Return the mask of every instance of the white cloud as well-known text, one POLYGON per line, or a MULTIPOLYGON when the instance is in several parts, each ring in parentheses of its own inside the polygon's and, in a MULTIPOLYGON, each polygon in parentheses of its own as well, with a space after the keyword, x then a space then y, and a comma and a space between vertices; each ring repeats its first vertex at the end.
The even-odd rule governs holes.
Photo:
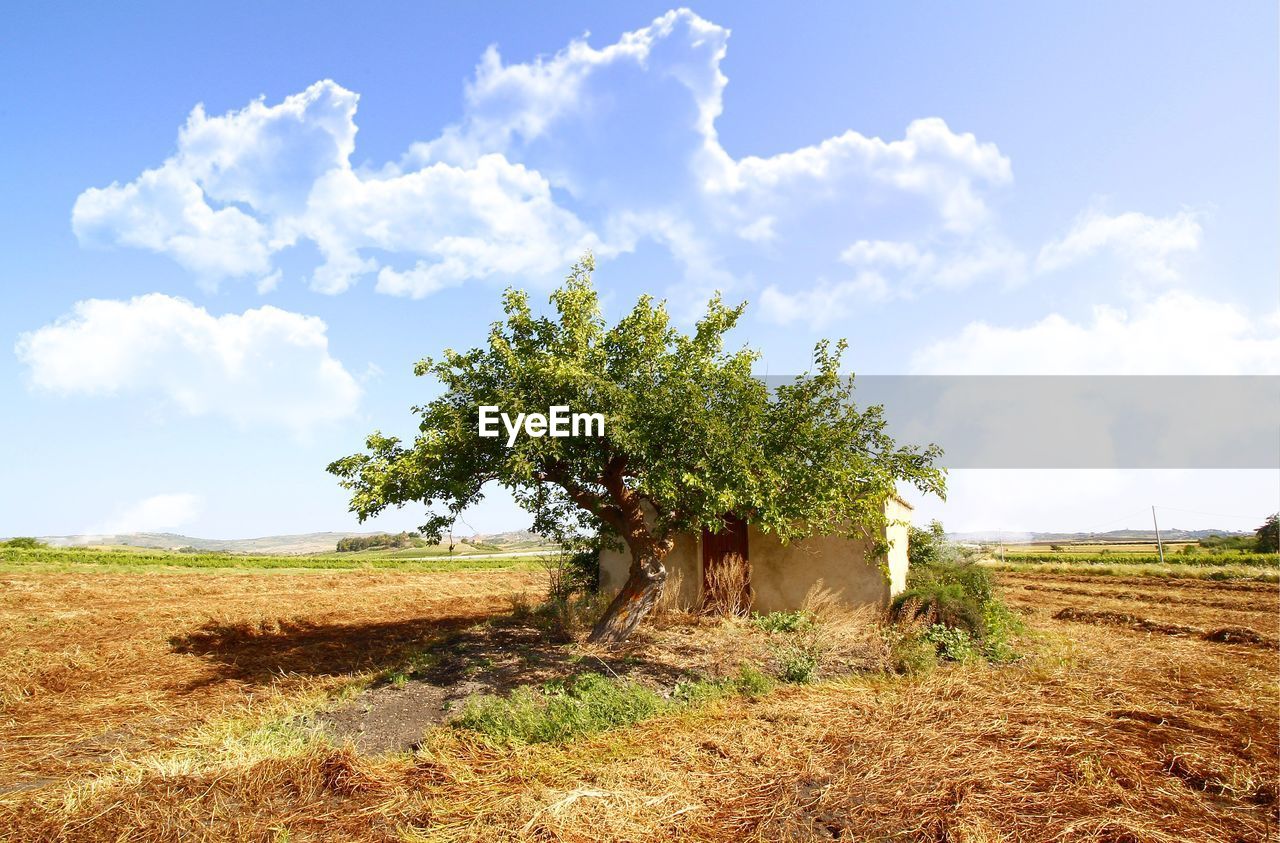
POLYGON ((759 308, 765 319, 782 325, 805 324, 817 330, 855 316, 859 305, 869 301, 881 301, 890 297, 885 279, 876 273, 866 272, 854 279, 837 282, 821 282, 807 289, 788 292, 773 284, 767 286, 759 297, 759 308))
POLYGON ((1159 281, 1173 281, 1179 276, 1174 261, 1180 255, 1196 251, 1200 246, 1202 230, 1197 218, 1187 210, 1169 217, 1154 217, 1138 212, 1128 212, 1112 216, 1092 208, 1080 216, 1065 236, 1046 244, 1040 251, 1036 261, 1036 269, 1041 272, 1056 271, 1103 253, 1111 253, 1123 261, 1142 278, 1159 281))
POLYGON ((1137 302, 1127 310, 1103 306, 1094 308, 1091 322, 1076 322, 1055 313, 1027 327, 1001 327, 982 322, 969 323, 957 336, 937 341, 913 355, 912 369, 919 374, 1070 374, 1074 375, 1167 374, 1280 374, 1280 312, 1259 316, 1248 314, 1230 304, 1178 292, 1170 292, 1154 299, 1137 302))
POLYGON ((216 317, 186 300, 156 293, 125 300, 88 300, 77 303, 71 313, 51 324, 20 336, 14 351, 29 370, 34 387, 60 394, 110 395, 136 393, 162 398, 188 415, 225 417, 238 426, 265 425, 284 427, 300 433, 321 424, 347 418, 355 412, 361 391, 356 379, 329 352, 324 321, 268 306, 216 317))
POLYGON ((843 183, 862 181, 890 186, 903 192, 930 198, 947 231, 972 232, 988 219, 988 209, 980 194, 981 186, 1006 184, 1012 180, 1011 164, 993 143, 980 143, 972 133, 955 134, 941 118, 923 118, 908 124, 904 139, 887 142, 879 138, 870 138, 851 130, 813 146, 765 158, 750 156, 734 162, 716 144, 717 156, 722 162, 715 175, 708 178, 707 186, 715 191, 756 193, 764 201, 776 201, 780 190, 836 190, 843 183))
POLYGON ((198 186, 177 168, 168 164, 158 169, 146 171, 133 183, 86 190, 76 201, 72 221, 75 233, 82 243, 99 244, 115 243, 167 254, 185 268, 205 278, 268 273, 270 265, 267 231, 261 223, 236 207, 212 208, 198 186))
POLYGON ((95 525, 86 531, 89 535, 107 536, 139 532, 165 532, 174 530, 194 520, 203 508, 203 501, 199 496, 189 493, 171 493, 156 495, 118 509, 106 520, 95 525))
POLYGON ((314 242, 325 259, 312 276, 312 287, 326 293, 342 292, 362 276, 383 269, 379 290, 416 298, 463 279, 502 275, 554 273, 596 241, 583 224, 553 201, 548 180, 499 154, 484 155, 465 167, 439 163, 408 172, 360 173, 348 162, 354 148, 357 95, 326 79, 272 107, 259 99, 240 110, 209 118, 198 105, 179 134, 177 154, 132 182, 87 190, 77 199, 72 216, 73 228, 83 243, 129 245, 168 255, 209 282, 223 277, 258 276, 260 292, 270 291, 280 280, 271 256, 305 238, 314 242), (363 254, 372 248, 405 258, 414 268, 400 271, 363 254))
POLYGON ((598 49, 578 38, 550 57, 506 64, 495 47, 485 52, 465 90, 464 113, 433 139, 413 143, 399 160, 377 168, 353 169, 358 95, 327 79, 270 106, 261 98, 238 110, 211 117, 198 105, 179 132, 175 155, 131 182, 86 190, 75 204, 72 226, 83 242, 136 246, 170 256, 209 283, 220 277, 251 277, 265 293, 278 282, 275 254, 304 240, 314 243, 323 258, 311 277, 312 288, 334 294, 373 274, 381 293, 417 297, 482 277, 526 281, 555 278, 587 247, 604 260, 648 240, 668 250, 690 280, 727 288, 768 260, 785 267, 795 254, 813 255, 815 277, 838 267, 839 243, 919 235, 975 239, 962 252, 975 253, 992 218, 987 193, 1012 181, 1010 161, 994 146, 932 117, 912 121, 898 140, 869 137, 852 130, 791 151, 733 158, 720 143, 716 126, 728 80, 720 69, 728 47, 729 30, 679 9, 598 49), (815 242, 815 232, 834 221, 845 231, 815 242))

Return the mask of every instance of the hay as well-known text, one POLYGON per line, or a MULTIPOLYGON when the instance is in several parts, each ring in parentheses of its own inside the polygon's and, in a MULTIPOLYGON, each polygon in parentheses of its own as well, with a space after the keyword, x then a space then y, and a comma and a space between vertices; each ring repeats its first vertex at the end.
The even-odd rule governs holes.
MULTIPOLYGON (((1013 666, 963 665, 908 679, 869 674, 776 691, 758 700, 728 696, 703 707, 562 746, 497 747, 464 732, 436 730, 414 756, 371 759, 309 739, 217 755, 204 749, 200 765, 159 764, 136 759, 96 785, 83 778, 74 799, 61 789, 0 797, 0 838, 32 840, 288 839, 292 841, 723 840, 890 839, 968 841, 1257 841, 1275 839, 1280 749, 1275 653, 1257 646, 1227 646, 1193 636, 1152 635, 1141 629, 1052 619, 1071 603, 1086 611, 1122 611, 1104 598, 1011 589, 1005 597, 1029 613, 1035 634, 1018 642, 1026 657, 1013 666)), ((1251 616, 1250 629, 1274 622, 1275 593, 1160 584, 1138 615, 1154 622, 1220 629, 1251 616), (1237 602, 1232 610, 1178 605, 1178 598, 1198 594, 1237 602)), ((688 640, 691 654, 704 653, 745 632, 747 625, 693 619, 649 632, 688 640)), ((155 674, 131 687, 155 694, 155 674)), ((500 605, 510 586, 493 590, 492 605, 500 605)))

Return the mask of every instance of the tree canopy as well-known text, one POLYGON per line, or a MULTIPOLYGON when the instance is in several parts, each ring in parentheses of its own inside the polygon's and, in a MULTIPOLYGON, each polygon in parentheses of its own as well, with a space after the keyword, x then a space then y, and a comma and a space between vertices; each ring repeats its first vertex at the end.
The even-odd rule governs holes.
POLYGON ((727 306, 717 294, 688 334, 674 326, 664 303, 643 295, 627 315, 611 327, 603 320, 588 255, 549 298, 554 315, 535 315, 525 291, 508 290, 504 297, 505 319, 491 325, 486 346, 419 361, 414 372, 435 377, 444 387, 440 395, 413 410, 420 417, 419 432, 411 444, 376 432, 367 439, 365 451, 336 461, 328 467, 352 493, 351 509, 363 520, 389 507, 421 502, 429 510, 422 534, 434 542, 493 482, 506 488, 533 517, 533 530, 552 537, 602 530, 623 540, 632 554, 631 577, 592 634, 596 640, 619 641, 631 632, 656 599, 666 575, 662 562, 679 532, 720 528, 729 514, 789 541, 822 532, 876 538, 884 522, 884 500, 903 481, 925 492, 944 493, 944 474, 937 466, 938 448, 899 446, 887 434, 881 407, 856 408, 853 377, 839 373, 845 342, 816 344, 811 371, 771 391, 752 371, 759 354, 747 348, 726 352, 724 338, 738 321, 746 305, 727 306), (605 415, 603 436, 480 437, 477 432, 480 406, 498 406, 505 412, 545 412, 554 405, 605 415))
POLYGON ((1257 528, 1255 532, 1256 542, 1256 550, 1261 553, 1274 553, 1280 551, 1280 513, 1269 515, 1264 524, 1257 528))

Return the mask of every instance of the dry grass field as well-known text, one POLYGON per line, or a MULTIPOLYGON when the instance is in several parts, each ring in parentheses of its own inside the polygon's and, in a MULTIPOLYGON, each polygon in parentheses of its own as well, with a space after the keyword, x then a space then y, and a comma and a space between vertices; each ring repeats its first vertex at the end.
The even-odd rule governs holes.
MULTIPOLYGON (((310 725, 309 712, 359 698, 360 688, 464 633, 484 617, 510 612, 512 593, 539 591, 542 574, 528 571, 414 572, 20 572, 0 573, 0 838, 16 840, 443 840, 602 840, 1257 841, 1277 839, 1277 779, 1280 774, 1280 608, 1276 584, 1007 572, 999 575, 1004 598, 1028 623, 1013 664, 964 663, 909 677, 869 671, 754 696, 730 695, 565 744, 499 746, 463 729, 429 731, 412 752, 366 755, 310 725)), ((737 632, 703 623, 658 624, 610 664, 641 664, 656 642, 696 662, 737 632)))

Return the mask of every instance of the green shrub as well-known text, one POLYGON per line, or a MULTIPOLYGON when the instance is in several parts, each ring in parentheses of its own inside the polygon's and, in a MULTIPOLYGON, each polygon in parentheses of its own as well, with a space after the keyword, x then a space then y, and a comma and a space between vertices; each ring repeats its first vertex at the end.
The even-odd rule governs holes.
POLYGON ((946 540, 945 531, 940 521, 932 520, 926 529, 917 528, 913 525, 909 527, 908 540, 908 553, 909 565, 913 567, 933 564, 949 557, 952 547, 946 540))
POLYGON ((20 549, 34 549, 47 547, 47 545, 33 537, 14 537, 6 541, 0 542, 0 547, 20 549))
POLYGON ((596 674, 585 674, 568 683, 551 683, 538 692, 528 687, 518 688, 507 698, 486 695, 470 699, 453 725, 481 733, 498 742, 506 744, 563 742, 580 736, 635 723, 659 713, 665 704, 655 692, 631 682, 610 679, 596 674))
POLYGON ((791 642, 775 649, 779 665, 779 678, 786 683, 805 684, 815 680, 821 656, 815 647, 799 642, 791 642))
POLYGON ((1003 602, 992 599, 983 606, 984 633, 982 643, 982 653, 991 662, 1004 663, 1012 661, 1017 657, 1011 642, 1012 635, 1026 630, 1023 620, 1009 610, 1003 602))
POLYGON ((566 564, 572 586, 580 592, 593 594, 597 592, 599 587, 599 568, 600 548, 596 546, 580 550, 572 554, 566 564))
POLYGON ((968 632, 963 629, 945 625, 941 623, 935 623, 924 632, 924 639, 935 646, 937 654, 942 658, 953 661, 962 662, 973 660, 981 655, 980 649, 968 632))
MULTIPOLYGON (((1008 662, 1016 657, 1010 640, 1013 634, 1022 630, 1025 625, 996 597, 989 573, 978 565, 944 563, 921 566, 908 572, 908 588, 894 600, 891 606, 892 613, 898 621, 921 619, 931 625, 921 639, 933 646, 938 656, 953 661, 963 661, 978 656, 997 662, 1008 662)), ((912 650, 916 645, 902 642, 904 656, 897 661, 919 658, 912 650)))
POLYGON ((735 689, 746 697, 758 697, 767 693, 774 686, 771 678, 757 667, 749 663, 743 663, 740 668, 738 676, 734 681, 735 689))
POLYGON ((982 602, 967 591, 963 585, 957 582, 928 581, 912 587, 898 595, 892 603, 892 610, 895 617, 900 620, 923 618, 930 622, 961 629, 980 636, 983 629, 983 615, 982 602))
POLYGON ((812 619, 808 612, 801 610, 789 612, 774 612, 764 615, 753 613, 751 623, 759 629, 769 633, 792 633, 806 629, 813 625, 812 619))

